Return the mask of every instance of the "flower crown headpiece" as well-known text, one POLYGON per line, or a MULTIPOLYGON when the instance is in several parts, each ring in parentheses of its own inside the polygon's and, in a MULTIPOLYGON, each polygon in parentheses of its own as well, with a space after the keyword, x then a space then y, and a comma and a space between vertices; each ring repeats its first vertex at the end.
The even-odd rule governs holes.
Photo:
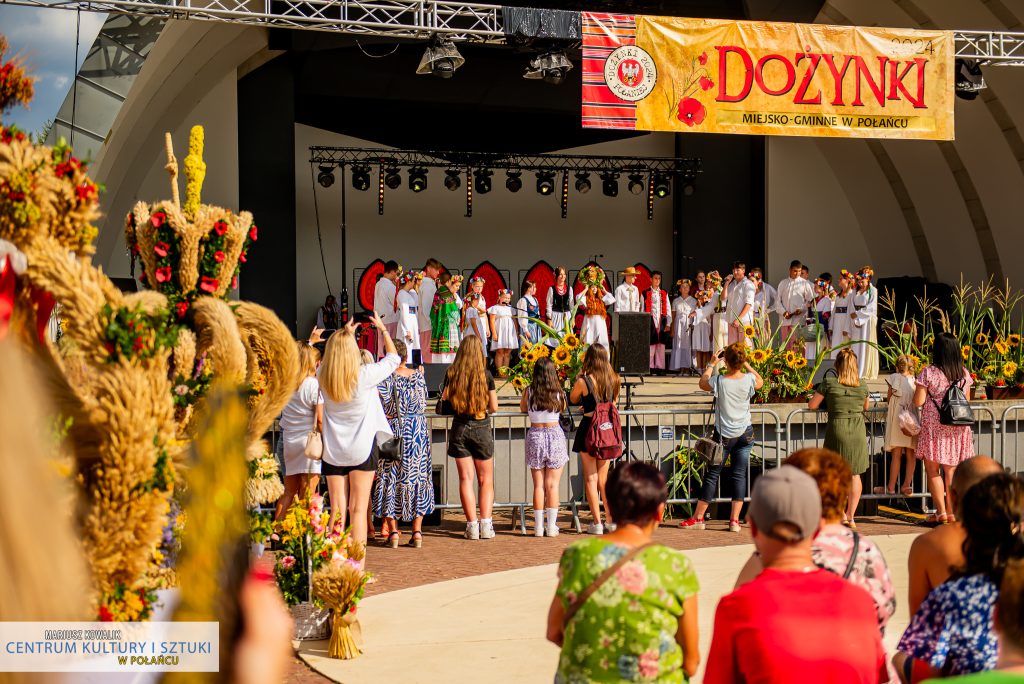
POLYGON ((849 278, 853 277, 854 274, 847 270, 848 269, 842 268, 844 269, 840 269, 840 277, 849 279, 849 278))
POLYGON ((472 278, 469 280, 470 284, 482 283, 486 283, 486 279, 482 276, 476 276, 472 278))
POLYGON ((507 295, 511 296, 513 293, 511 289, 499 289, 497 293, 498 297, 501 297, 507 295))
POLYGON ((466 297, 466 302, 470 303, 474 302, 480 298, 480 293, 469 293, 466 297))
POLYGON ((463 275, 455 274, 450 277, 449 281, 449 285, 454 288, 458 288, 464 280, 463 275))
POLYGON ((605 279, 605 273, 602 268, 594 265, 588 265, 581 269, 577 275, 577 281, 588 287, 593 286, 601 286, 605 279))
POLYGON ((684 278, 679 280, 676 283, 677 288, 681 288, 684 284, 688 286, 692 286, 692 282, 690 279, 684 278))
POLYGON ((402 286, 411 282, 417 282, 422 279, 420 274, 414 271, 409 272, 400 274, 398 278, 399 285, 402 286))
POLYGON ((857 272, 856 277, 869 279, 873 277, 874 273, 873 269, 869 266, 864 266, 857 272))
POLYGON ((718 271, 712 271, 706 275, 706 282, 710 284, 713 289, 718 289, 722 282, 722 278, 718 271))
POLYGON ((750 276, 754 281, 760 282, 763 280, 762 275, 759 273, 751 273, 750 276))

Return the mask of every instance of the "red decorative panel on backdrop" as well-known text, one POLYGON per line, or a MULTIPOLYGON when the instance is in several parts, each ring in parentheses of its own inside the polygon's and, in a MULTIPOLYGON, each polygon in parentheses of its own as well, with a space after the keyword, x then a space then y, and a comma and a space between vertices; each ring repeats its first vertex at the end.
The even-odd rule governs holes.
MULTIPOLYGON (((633 266, 640 272, 634 283, 641 293, 650 288, 651 278, 651 269, 642 263, 638 263, 633 266)), ((662 287, 664 290, 664 282, 662 287)))
POLYGON ((385 262, 380 259, 376 259, 368 265, 360 277, 357 287, 357 302, 363 310, 368 311, 372 310, 374 298, 374 292, 377 281, 384 271, 385 262))
MULTIPOLYGON (((499 289, 507 289, 508 285, 498 269, 490 261, 484 261, 474 269, 464 285, 464 291, 468 294, 470 291, 469 281, 476 277, 483 277, 485 281, 483 289, 483 294, 488 307, 497 303, 497 293, 499 289)), ((514 297, 520 296, 519 293, 515 293, 514 297)))
MULTIPOLYGON (((529 280, 533 282, 537 285, 536 297, 540 307, 540 313, 542 319, 546 316, 546 299, 548 291, 555 283, 555 277, 553 267, 546 261, 540 260, 528 270, 523 280, 529 280)), ((526 289, 524 284, 520 282, 520 292, 515 301, 524 293, 526 289)))

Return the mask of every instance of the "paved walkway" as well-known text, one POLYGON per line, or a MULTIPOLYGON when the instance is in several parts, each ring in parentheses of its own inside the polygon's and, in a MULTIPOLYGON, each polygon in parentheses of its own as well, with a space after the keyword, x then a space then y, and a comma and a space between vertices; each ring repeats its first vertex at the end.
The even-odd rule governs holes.
MULTIPOLYGON (((350 662, 326 658, 326 642, 305 642, 300 645, 300 658, 331 680, 348 683, 367 681, 443 682, 471 680, 477 682, 521 681, 551 682, 558 650, 543 640, 546 613, 554 588, 556 564, 562 549, 580 536, 566 532, 556 538, 523 537, 502 524, 495 539, 475 542, 462 539, 460 522, 452 516, 444 528, 426 532, 423 549, 370 547, 367 566, 378 575, 359 611, 366 641, 363 656, 350 662)), ((737 534, 725 531, 723 523, 712 523, 709 530, 701 532, 663 525, 654 538, 675 548, 690 550, 702 584, 700 599, 701 653, 707 654, 714 612, 719 598, 729 591, 751 549, 748 531, 737 534)), ((877 542, 884 552, 892 570, 900 603, 906 594, 906 556, 912 536, 922 528, 878 518, 864 518, 858 528, 877 542)), ((887 641, 890 649, 907 623, 904 605, 893 618, 887 641)), ((288 681, 292 682, 324 681, 297 662, 288 681)))

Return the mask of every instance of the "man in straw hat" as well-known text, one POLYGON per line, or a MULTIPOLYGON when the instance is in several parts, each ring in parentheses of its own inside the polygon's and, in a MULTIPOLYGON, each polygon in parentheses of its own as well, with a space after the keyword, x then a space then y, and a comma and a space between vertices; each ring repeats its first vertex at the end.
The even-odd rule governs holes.
POLYGON ((641 312, 640 292, 635 283, 636 278, 640 273, 634 266, 630 266, 619 273, 623 278, 623 283, 616 288, 615 295, 615 310, 618 312, 641 312))

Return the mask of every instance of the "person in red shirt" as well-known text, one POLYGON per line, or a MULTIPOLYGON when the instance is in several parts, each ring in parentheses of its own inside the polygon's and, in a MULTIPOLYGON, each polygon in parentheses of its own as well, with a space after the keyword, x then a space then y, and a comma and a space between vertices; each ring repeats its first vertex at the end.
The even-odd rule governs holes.
POLYGON ((785 465, 761 475, 753 489, 748 517, 754 542, 765 569, 753 580, 721 599, 717 608, 711 646, 704 678, 704 684, 763 684, 802 681, 820 684, 873 684, 889 681, 874 605, 868 592, 827 570, 820 569, 813 563, 811 545, 821 523, 821 500, 815 480, 793 466, 785 465))

